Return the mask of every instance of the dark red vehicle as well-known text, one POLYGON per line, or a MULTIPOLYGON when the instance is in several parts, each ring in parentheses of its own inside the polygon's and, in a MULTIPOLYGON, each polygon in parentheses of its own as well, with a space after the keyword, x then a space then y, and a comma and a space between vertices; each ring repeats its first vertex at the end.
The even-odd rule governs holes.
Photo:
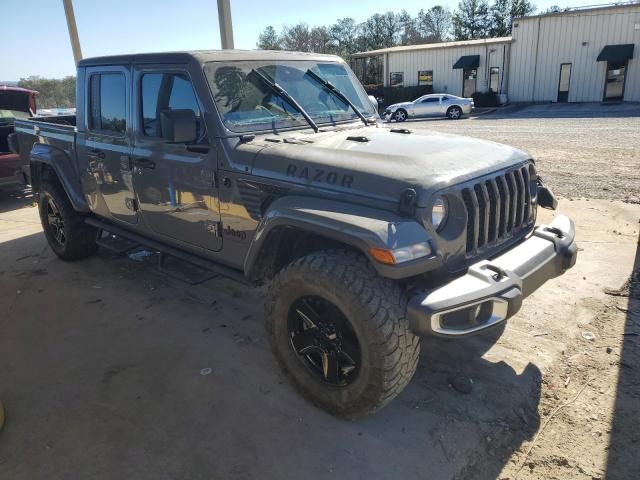
POLYGON ((23 169, 23 162, 18 154, 13 153, 9 145, 10 142, 9 137, 14 131, 14 124, 16 119, 27 119, 35 115, 36 107, 36 91, 17 87, 0 85, 0 186, 18 183, 26 183, 26 173, 23 169))

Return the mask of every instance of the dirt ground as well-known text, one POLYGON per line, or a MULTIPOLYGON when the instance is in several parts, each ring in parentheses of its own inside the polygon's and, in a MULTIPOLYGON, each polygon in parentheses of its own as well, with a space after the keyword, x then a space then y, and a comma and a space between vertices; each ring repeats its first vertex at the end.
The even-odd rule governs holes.
MULTIPOLYGON (((495 345, 489 336, 450 341, 424 339, 419 369, 410 385, 392 404, 363 422, 340 421, 311 406, 296 393, 271 356, 262 326, 262 290, 242 287, 220 278, 193 287, 159 274, 149 263, 105 254, 77 263, 61 263, 47 248, 29 192, 0 192, 0 399, 6 408, 6 422, 0 434, 0 479, 22 480, 84 478, 189 479, 341 478, 402 479, 635 479, 639 470, 640 421, 638 335, 640 328, 640 288, 635 280, 620 289, 640 265, 638 249, 640 206, 608 197, 610 191, 586 187, 586 173, 577 194, 561 199, 559 211, 575 219, 580 250, 577 267, 535 291, 495 345), (473 386, 468 394, 456 386, 467 381, 473 386)), ((511 121, 487 118, 456 122, 425 122, 417 128, 434 128, 507 141, 543 157, 539 170, 559 192, 570 195, 569 182, 554 173, 553 156, 571 157, 582 178, 583 167, 606 179, 612 175, 609 161, 593 161, 591 150, 578 146, 577 136, 595 143, 602 134, 598 121, 582 123, 580 129, 565 118, 515 118, 511 121), (549 132, 548 144, 562 153, 548 154, 538 130, 549 132)), ((638 118, 616 118, 618 131, 630 133, 638 118)), ((618 155, 638 159, 638 140, 629 133, 625 141, 637 142, 618 155)), ((618 178, 617 189, 638 189, 638 175, 632 179, 618 178)), ((548 221, 554 214, 543 210, 539 221, 548 221)))

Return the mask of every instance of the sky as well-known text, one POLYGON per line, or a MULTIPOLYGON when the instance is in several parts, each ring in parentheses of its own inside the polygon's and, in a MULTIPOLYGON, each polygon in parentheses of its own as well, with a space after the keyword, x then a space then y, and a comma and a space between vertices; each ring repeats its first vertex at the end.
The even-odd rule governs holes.
MULTIPOLYGON (((206 49, 220 49, 220 42, 216 0, 73 0, 83 57, 129 53, 206 49)), ((0 31, 4 40, 0 64, 0 81, 15 81, 31 75, 53 78, 76 74, 63 8, 62 0, 0 0, 0 31)), ((453 10, 457 5, 457 0, 273 0, 231 0, 235 48, 254 49, 258 36, 269 24, 279 31, 282 26, 304 22, 310 25, 330 25, 340 18, 351 17, 359 23, 373 14, 391 10, 397 12, 405 9, 414 16, 421 9, 427 9, 435 5, 446 5, 453 10)), ((585 6, 600 2, 596 0, 532 0, 539 10, 545 10, 554 3, 564 7, 585 6)))

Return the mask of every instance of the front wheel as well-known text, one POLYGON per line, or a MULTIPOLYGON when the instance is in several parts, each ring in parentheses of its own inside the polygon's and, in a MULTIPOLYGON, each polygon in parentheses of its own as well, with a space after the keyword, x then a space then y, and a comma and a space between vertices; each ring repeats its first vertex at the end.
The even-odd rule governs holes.
POLYGON ((453 106, 448 109, 447 113, 447 117, 450 119, 455 120, 460 119, 462 116, 462 111, 460 107, 456 106, 453 106))
POLYGON ((392 117, 396 122, 404 122, 407 118, 408 116, 406 111, 402 109, 400 109, 395 112, 394 113, 392 117))
POLYGON ((398 284, 379 276, 364 256, 344 251, 325 251, 311 254, 297 260, 285 267, 272 282, 265 308, 267 328, 274 353, 285 371, 289 374, 298 390, 315 404, 336 415, 346 418, 357 418, 365 416, 384 406, 402 391, 414 374, 419 357, 420 341, 410 330, 405 316, 407 299, 398 284))
POLYGON ((96 240, 97 230, 84 222, 85 216, 75 211, 66 194, 58 182, 48 182, 42 184, 39 194, 38 203, 41 222, 45 235, 50 247, 59 258, 66 260, 76 260, 85 258, 95 253, 97 247, 96 240))

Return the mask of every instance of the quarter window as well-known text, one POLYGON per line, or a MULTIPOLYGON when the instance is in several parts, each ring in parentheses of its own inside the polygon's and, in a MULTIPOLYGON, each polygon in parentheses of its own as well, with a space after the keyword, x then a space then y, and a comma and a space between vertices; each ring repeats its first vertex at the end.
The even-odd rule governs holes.
POLYGON ((197 101, 191 82, 186 74, 178 73, 149 73, 143 75, 141 85, 142 113, 142 123, 144 135, 152 137, 161 137, 160 116, 162 111, 185 109, 191 110, 195 113, 197 124, 197 134, 199 139, 202 127, 200 112, 197 101))
POLYGON ((104 73, 102 74, 95 74, 90 77, 89 114, 89 129, 93 131, 120 136, 126 131, 126 87, 125 76, 120 73, 104 73))
POLYGON ((433 86, 433 71, 429 70, 429 71, 424 70, 426 71, 418 71, 418 85, 421 86, 433 86))

